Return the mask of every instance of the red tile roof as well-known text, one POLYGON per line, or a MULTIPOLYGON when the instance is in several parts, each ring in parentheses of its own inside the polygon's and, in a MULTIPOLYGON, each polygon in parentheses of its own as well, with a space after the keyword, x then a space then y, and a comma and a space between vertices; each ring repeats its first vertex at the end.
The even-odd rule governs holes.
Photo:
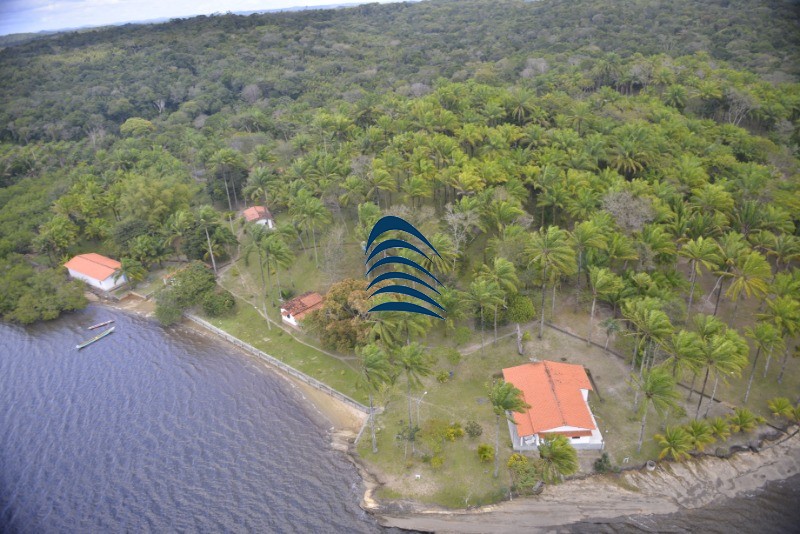
POLYGON ((94 253, 78 255, 74 257, 65 264, 67 268, 100 281, 104 280, 111 276, 121 267, 121 263, 110 258, 94 253))
POLYGON ((323 303, 323 298, 319 293, 313 292, 308 292, 283 303, 281 310, 282 315, 292 315, 296 321, 300 321, 306 315, 314 310, 322 307, 323 303))
MULTIPOLYGON (((525 413, 513 413, 519 436, 525 436, 548 432, 560 427, 567 426, 590 430, 596 428, 587 404, 584 400, 581 389, 593 390, 583 366, 549 361, 541 361, 503 369, 504 378, 523 392, 524 400, 532 407, 525 413)), ((577 431, 566 432, 573 436, 579 435, 577 431)))
POLYGON ((267 207, 263 206, 254 206, 244 210, 243 213, 244 218, 249 222, 257 221, 264 219, 271 219, 273 218, 270 212, 267 207))

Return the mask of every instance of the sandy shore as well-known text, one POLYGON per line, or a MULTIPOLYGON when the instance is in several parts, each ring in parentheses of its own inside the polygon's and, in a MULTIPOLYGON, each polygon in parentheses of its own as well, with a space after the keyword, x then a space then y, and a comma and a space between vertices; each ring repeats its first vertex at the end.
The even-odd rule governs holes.
POLYGON ((667 514, 686 509, 701 507, 717 499, 733 497, 761 488, 766 482, 786 479, 800 472, 800 431, 793 426, 792 434, 764 444, 760 452, 741 452, 726 459, 709 456, 680 463, 661 462, 655 471, 631 471, 618 475, 594 476, 579 480, 572 480, 557 486, 547 487, 541 495, 507 502, 473 511, 429 510, 395 514, 387 508, 373 510, 381 525, 424 531, 472 533, 492 532, 497 533, 543 530, 582 521, 608 520, 622 516, 637 515, 667 514))

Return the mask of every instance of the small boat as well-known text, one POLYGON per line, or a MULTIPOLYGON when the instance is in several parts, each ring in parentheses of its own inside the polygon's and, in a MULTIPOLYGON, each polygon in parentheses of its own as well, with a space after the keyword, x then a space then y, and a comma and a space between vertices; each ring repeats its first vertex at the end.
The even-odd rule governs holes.
POLYGON ((111 328, 99 334, 93 338, 81 344, 75 346, 77 350, 81 349, 95 342, 112 333, 115 329, 115 327, 111 327, 111 328))
POLYGON ((112 319, 87 327, 88 330, 93 330, 112 323, 116 320, 112 319))

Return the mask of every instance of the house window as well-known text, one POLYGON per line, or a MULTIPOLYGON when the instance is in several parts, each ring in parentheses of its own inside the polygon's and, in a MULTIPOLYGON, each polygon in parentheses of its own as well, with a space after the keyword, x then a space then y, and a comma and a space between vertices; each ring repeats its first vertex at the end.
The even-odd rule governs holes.
POLYGON ((580 436, 574 436, 570 439, 576 440, 580 439, 580 436))

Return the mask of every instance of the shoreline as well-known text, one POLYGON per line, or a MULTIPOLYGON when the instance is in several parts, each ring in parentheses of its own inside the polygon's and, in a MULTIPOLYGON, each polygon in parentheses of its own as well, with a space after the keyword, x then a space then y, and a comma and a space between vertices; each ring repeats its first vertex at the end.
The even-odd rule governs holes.
POLYGON ((584 478, 569 480, 557 486, 548 486, 541 495, 515 499, 473 510, 449 510, 421 506, 411 502, 388 503, 369 510, 382 526, 430 532, 495 533, 541 530, 583 522, 607 522, 627 516, 665 515, 705 506, 719 499, 736 497, 762 488, 769 482, 784 480, 800 473, 800 427, 795 425, 773 442, 764 442, 758 453, 749 450, 737 452, 726 458, 707 456, 691 459, 683 463, 659 462, 655 471, 649 473, 644 469, 625 471, 617 475, 590 475, 584 478))
MULTIPOLYGON (((367 415, 262 361, 261 363, 298 389, 310 412, 319 418, 321 424, 332 425, 326 429, 331 438, 331 447, 343 453, 357 470, 364 486, 360 507, 375 518, 382 526, 421 531, 478 533, 483 532, 516 532, 533 529, 547 529, 581 522, 610 521, 632 515, 666 515, 684 510, 702 507, 717 499, 733 497, 762 488, 768 482, 783 480, 800 473, 800 429, 796 426, 789 428, 790 434, 783 434, 773 442, 765 441, 759 452, 739 451, 724 459, 706 455, 682 463, 660 462, 653 473, 642 469, 625 471, 619 474, 600 475, 592 474, 547 487, 540 496, 519 498, 475 509, 451 510, 427 505, 414 501, 378 501, 373 493, 383 485, 380 474, 373 471, 357 453, 354 440, 367 422, 367 415)), ((154 302, 130 295, 117 302, 103 300, 96 303, 122 311, 144 316, 153 316, 154 302)), ((204 335, 209 333, 202 326, 184 320, 181 325, 204 335)))

